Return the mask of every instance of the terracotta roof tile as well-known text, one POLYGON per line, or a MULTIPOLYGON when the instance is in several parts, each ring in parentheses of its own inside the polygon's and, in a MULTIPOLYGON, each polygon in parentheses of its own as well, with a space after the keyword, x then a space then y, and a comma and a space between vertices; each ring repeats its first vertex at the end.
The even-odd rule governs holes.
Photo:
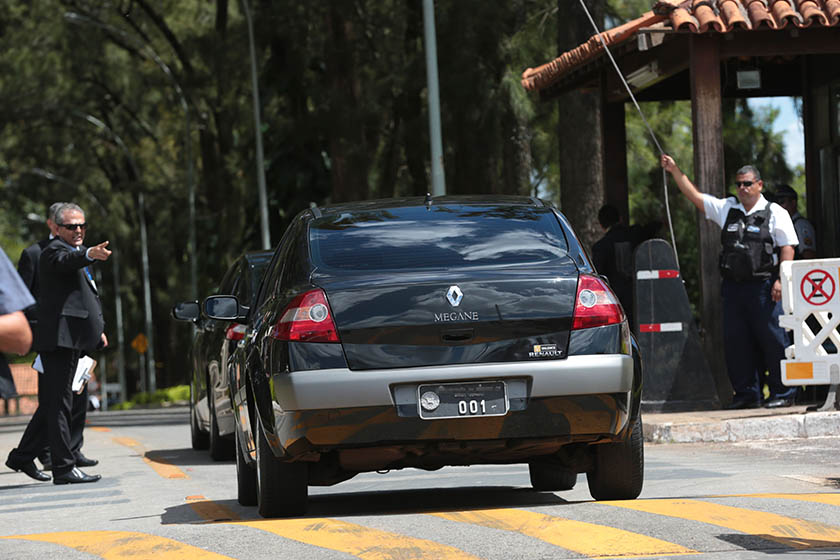
POLYGON ((699 30, 700 34, 710 30, 718 32, 722 32, 726 30, 726 26, 721 18, 717 14, 711 0, 693 0, 693 4, 692 8, 695 16, 700 25, 699 30))
POLYGON ((747 30, 752 28, 751 20, 748 17, 747 11, 740 2, 733 0, 720 0, 718 4, 718 8, 725 23, 728 29, 740 29, 747 30))
MULTIPOLYGON (((814 27, 840 27, 840 0, 656 0, 651 11, 636 19, 604 32, 602 37, 610 48, 634 37, 639 29, 664 24, 675 30, 696 33, 723 33, 735 30, 776 30, 791 27, 801 28, 814 27)), ((546 88, 568 73, 600 55, 604 49, 598 37, 594 34, 588 41, 553 60, 536 68, 528 68, 523 72, 521 83, 527 90, 540 90, 546 88)))

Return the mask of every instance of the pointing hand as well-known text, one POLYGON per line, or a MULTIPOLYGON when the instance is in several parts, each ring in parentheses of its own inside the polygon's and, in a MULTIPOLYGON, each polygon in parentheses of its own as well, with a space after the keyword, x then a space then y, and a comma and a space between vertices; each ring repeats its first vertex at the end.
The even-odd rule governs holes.
POLYGON ((109 244, 109 241, 105 241, 101 243, 90 248, 88 252, 88 256, 93 259, 103 261, 107 260, 112 253, 112 251, 106 248, 109 244))

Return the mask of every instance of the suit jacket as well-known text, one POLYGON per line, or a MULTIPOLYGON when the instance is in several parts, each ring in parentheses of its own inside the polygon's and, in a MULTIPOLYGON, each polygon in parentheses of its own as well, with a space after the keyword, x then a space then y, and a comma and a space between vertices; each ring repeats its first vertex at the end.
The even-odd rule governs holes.
POLYGON ((91 263, 85 255, 86 247, 76 249, 59 238, 53 238, 42 252, 39 261, 39 295, 37 316, 38 322, 34 348, 40 352, 55 350, 57 347, 91 351, 99 346, 104 328, 104 321, 98 293, 84 270, 91 263))
POLYGON ((34 335, 37 328, 37 302, 39 294, 39 277, 38 275, 40 255, 44 248, 52 241, 48 238, 31 245, 22 251, 18 264, 18 272, 32 295, 36 300, 36 305, 29 308, 24 311, 34 335))

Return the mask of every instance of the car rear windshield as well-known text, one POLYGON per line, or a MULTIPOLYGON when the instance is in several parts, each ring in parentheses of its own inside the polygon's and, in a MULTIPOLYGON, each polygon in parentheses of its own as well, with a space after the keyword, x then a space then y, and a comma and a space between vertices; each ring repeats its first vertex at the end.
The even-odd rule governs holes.
POLYGON ((432 206, 425 207, 391 208, 339 213, 314 220, 310 226, 310 245, 313 262, 317 268, 351 270, 407 270, 537 264, 565 257, 568 250, 566 239, 556 217, 549 208, 506 206, 432 206))

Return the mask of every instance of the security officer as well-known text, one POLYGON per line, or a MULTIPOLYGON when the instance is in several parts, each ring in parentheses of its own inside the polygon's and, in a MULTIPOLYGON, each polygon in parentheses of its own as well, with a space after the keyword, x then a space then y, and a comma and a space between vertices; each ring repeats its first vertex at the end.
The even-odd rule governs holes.
POLYGON ((680 190, 707 218, 721 226, 722 250, 720 264, 722 283, 724 347, 728 374, 735 393, 729 408, 755 408, 761 405, 762 390, 759 374, 760 361, 756 356, 758 351, 768 366, 770 395, 764 406, 768 408, 786 407, 793 404, 795 388, 783 385, 781 381, 780 362, 784 357, 786 334, 777 322, 781 312, 781 285, 778 274, 780 261, 792 260, 798 240, 789 213, 777 204, 768 202, 762 194, 763 184, 758 169, 748 165, 738 170, 736 176, 737 197, 721 199, 699 191, 670 156, 662 154, 661 166, 673 176, 680 190))

